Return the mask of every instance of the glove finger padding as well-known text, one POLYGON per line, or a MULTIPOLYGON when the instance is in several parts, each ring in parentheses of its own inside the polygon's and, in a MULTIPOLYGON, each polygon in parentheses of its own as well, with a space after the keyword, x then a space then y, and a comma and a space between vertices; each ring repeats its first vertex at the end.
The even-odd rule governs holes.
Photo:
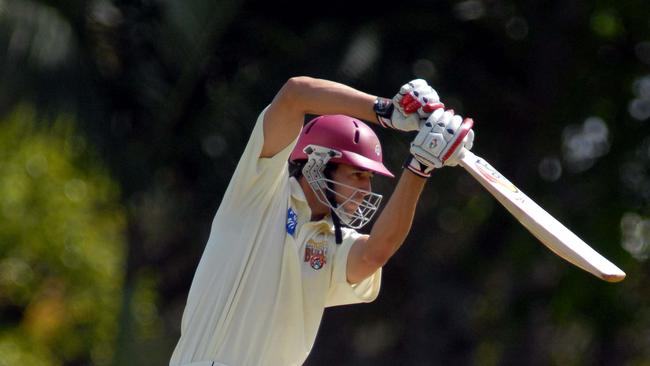
POLYGON ((425 119, 435 110, 444 108, 444 104, 439 101, 439 97, 437 93, 433 88, 429 87, 429 91, 424 94, 420 94, 419 98, 422 105, 417 111, 420 116, 425 119))
POLYGON ((418 111, 422 106, 422 104, 418 97, 413 94, 413 92, 409 92, 408 94, 401 96, 401 99, 399 101, 400 110, 405 116, 413 113, 418 111))
MULTIPOLYGON (((419 172, 429 174, 433 168, 439 168, 446 165, 453 166, 458 164, 458 159, 463 148, 471 148, 473 144, 474 133, 471 129, 474 120, 468 118, 463 121, 462 117, 453 115, 453 111, 444 111, 438 110, 432 114, 423 126, 411 144, 410 152, 416 160, 427 167, 426 172, 419 172)), ((413 170, 409 164, 409 169, 413 170)))
POLYGON ((427 119, 426 123, 432 123, 432 129, 434 132, 443 134, 450 122, 453 116, 453 111, 445 111, 444 108, 436 111, 427 119))
POLYGON ((393 101, 403 115, 406 115, 417 112, 422 117, 426 118, 434 110, 442 106, 440 102, 437 92, 422 79, 416 79, 402 86, 399 93, 394 96, 393 101))
POLYGON ((445 166, 454 166, 458 165, 463 149, 471 149, 472 145, 473 145, 474 133, 471 128, 473 125, 473 120, 470 118, 466 118, 461 125, 456 131, 445 152, 442 159, 445 166))
POLYGON ((453 111, 448 111, 445 113, 451 113, 451 116, 452 115, 447 124, 443 134, 445 138, 446 141, 451 141, 458 130, 462 122, 462 117, 457 115, 453 115, 453 111))
POLYGON ((389 101, 379 97, 377 101, 376 100, 374 109, 379 122, 382 126, 404 131, 414 131, 419 130, 421 126, 431 114, 434 110, 444 108, 444 104, 440 103, 438 93, 422 79, 416 79, 403 85, 400 90, 392 99, 390 104, 385 102, 389 101))
POLYGON ((416 89, 422 89, 427 87, 431 88, 430 87, 426 81, 422 79, 415 79, 401 86, 399 94, 404 95, 416 89))
POLYGON ((468 133, 464 140, 464 148, 470 151, 473 146, 474 136, 474 132, 472 128, 468 133))

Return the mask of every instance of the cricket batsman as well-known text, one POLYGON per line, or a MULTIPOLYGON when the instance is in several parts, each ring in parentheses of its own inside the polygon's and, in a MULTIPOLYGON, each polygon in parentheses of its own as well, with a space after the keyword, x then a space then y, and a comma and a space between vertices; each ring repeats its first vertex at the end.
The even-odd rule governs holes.
POLYGON ((402 245, 411 227, 417 203, 425 183, 434 169, 457 164, 462 147, 470 149, 473 141, 472 121, 445 110, 435 90, 420 78, 405 84, 392 99, 377 97, 335 82, 307 77, 294 77, 287 81, 270 104, 261 112, 213 221, 210 236, 192 282, 182 319, 181 335, 169 365, 215 366, 302 365, 313 346, 325 307, 373 301, 378 296, 382 267, 402 245), (383 164, 381 144, 374 131, 361 120, 373 121, 382 127, 403 131, 417 131, 395 190, 367 236, 356 231, 368 223, 378 209, 382 196, 372 192, 371 182, 375 174, 395 177, 383 164), (307 113, 320 116, 304 125, 307 113))

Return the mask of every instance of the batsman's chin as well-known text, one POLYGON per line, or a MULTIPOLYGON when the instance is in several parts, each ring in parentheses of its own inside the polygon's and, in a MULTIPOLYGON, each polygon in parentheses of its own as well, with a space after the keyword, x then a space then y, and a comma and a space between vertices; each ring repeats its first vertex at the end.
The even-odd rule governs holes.
POLYGON ((346 214, 351 215, 353 215, 358 212, 357 211, 360 205, 357 203, 349 203, 342 206, 346 214))

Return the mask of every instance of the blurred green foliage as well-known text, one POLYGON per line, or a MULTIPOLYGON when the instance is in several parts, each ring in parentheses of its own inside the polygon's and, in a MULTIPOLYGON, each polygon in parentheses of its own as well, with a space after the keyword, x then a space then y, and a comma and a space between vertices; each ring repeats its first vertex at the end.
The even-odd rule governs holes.
POLYGON ((63 115, 52 121, 38 116, 32 105, 21 105, 1 121, 0 138, 0 285, 0 365, 60 365, 89 360, 98 365, 111 363, 118 325, 117 320, 124 274, 124 244, 125 214, 119 203, 119 188, 92 155, 92 149, 75 129, 74 120, 63 115))

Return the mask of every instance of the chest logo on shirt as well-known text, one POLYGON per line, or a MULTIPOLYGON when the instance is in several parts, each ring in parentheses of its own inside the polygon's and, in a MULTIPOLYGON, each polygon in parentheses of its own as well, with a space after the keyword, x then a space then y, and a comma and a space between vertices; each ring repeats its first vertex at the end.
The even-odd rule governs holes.
POLYGON ((294 236, 297 225, 297 215, 294 210, 290 207, 287 212, 286 230, 289 235, 294 236))
POLYGON ((314 270, 319 270, 326 264, 327 260, 327 241, 316 241, 312 239, 309 239, 306 244, 304 262, 308 262, 314 270))

